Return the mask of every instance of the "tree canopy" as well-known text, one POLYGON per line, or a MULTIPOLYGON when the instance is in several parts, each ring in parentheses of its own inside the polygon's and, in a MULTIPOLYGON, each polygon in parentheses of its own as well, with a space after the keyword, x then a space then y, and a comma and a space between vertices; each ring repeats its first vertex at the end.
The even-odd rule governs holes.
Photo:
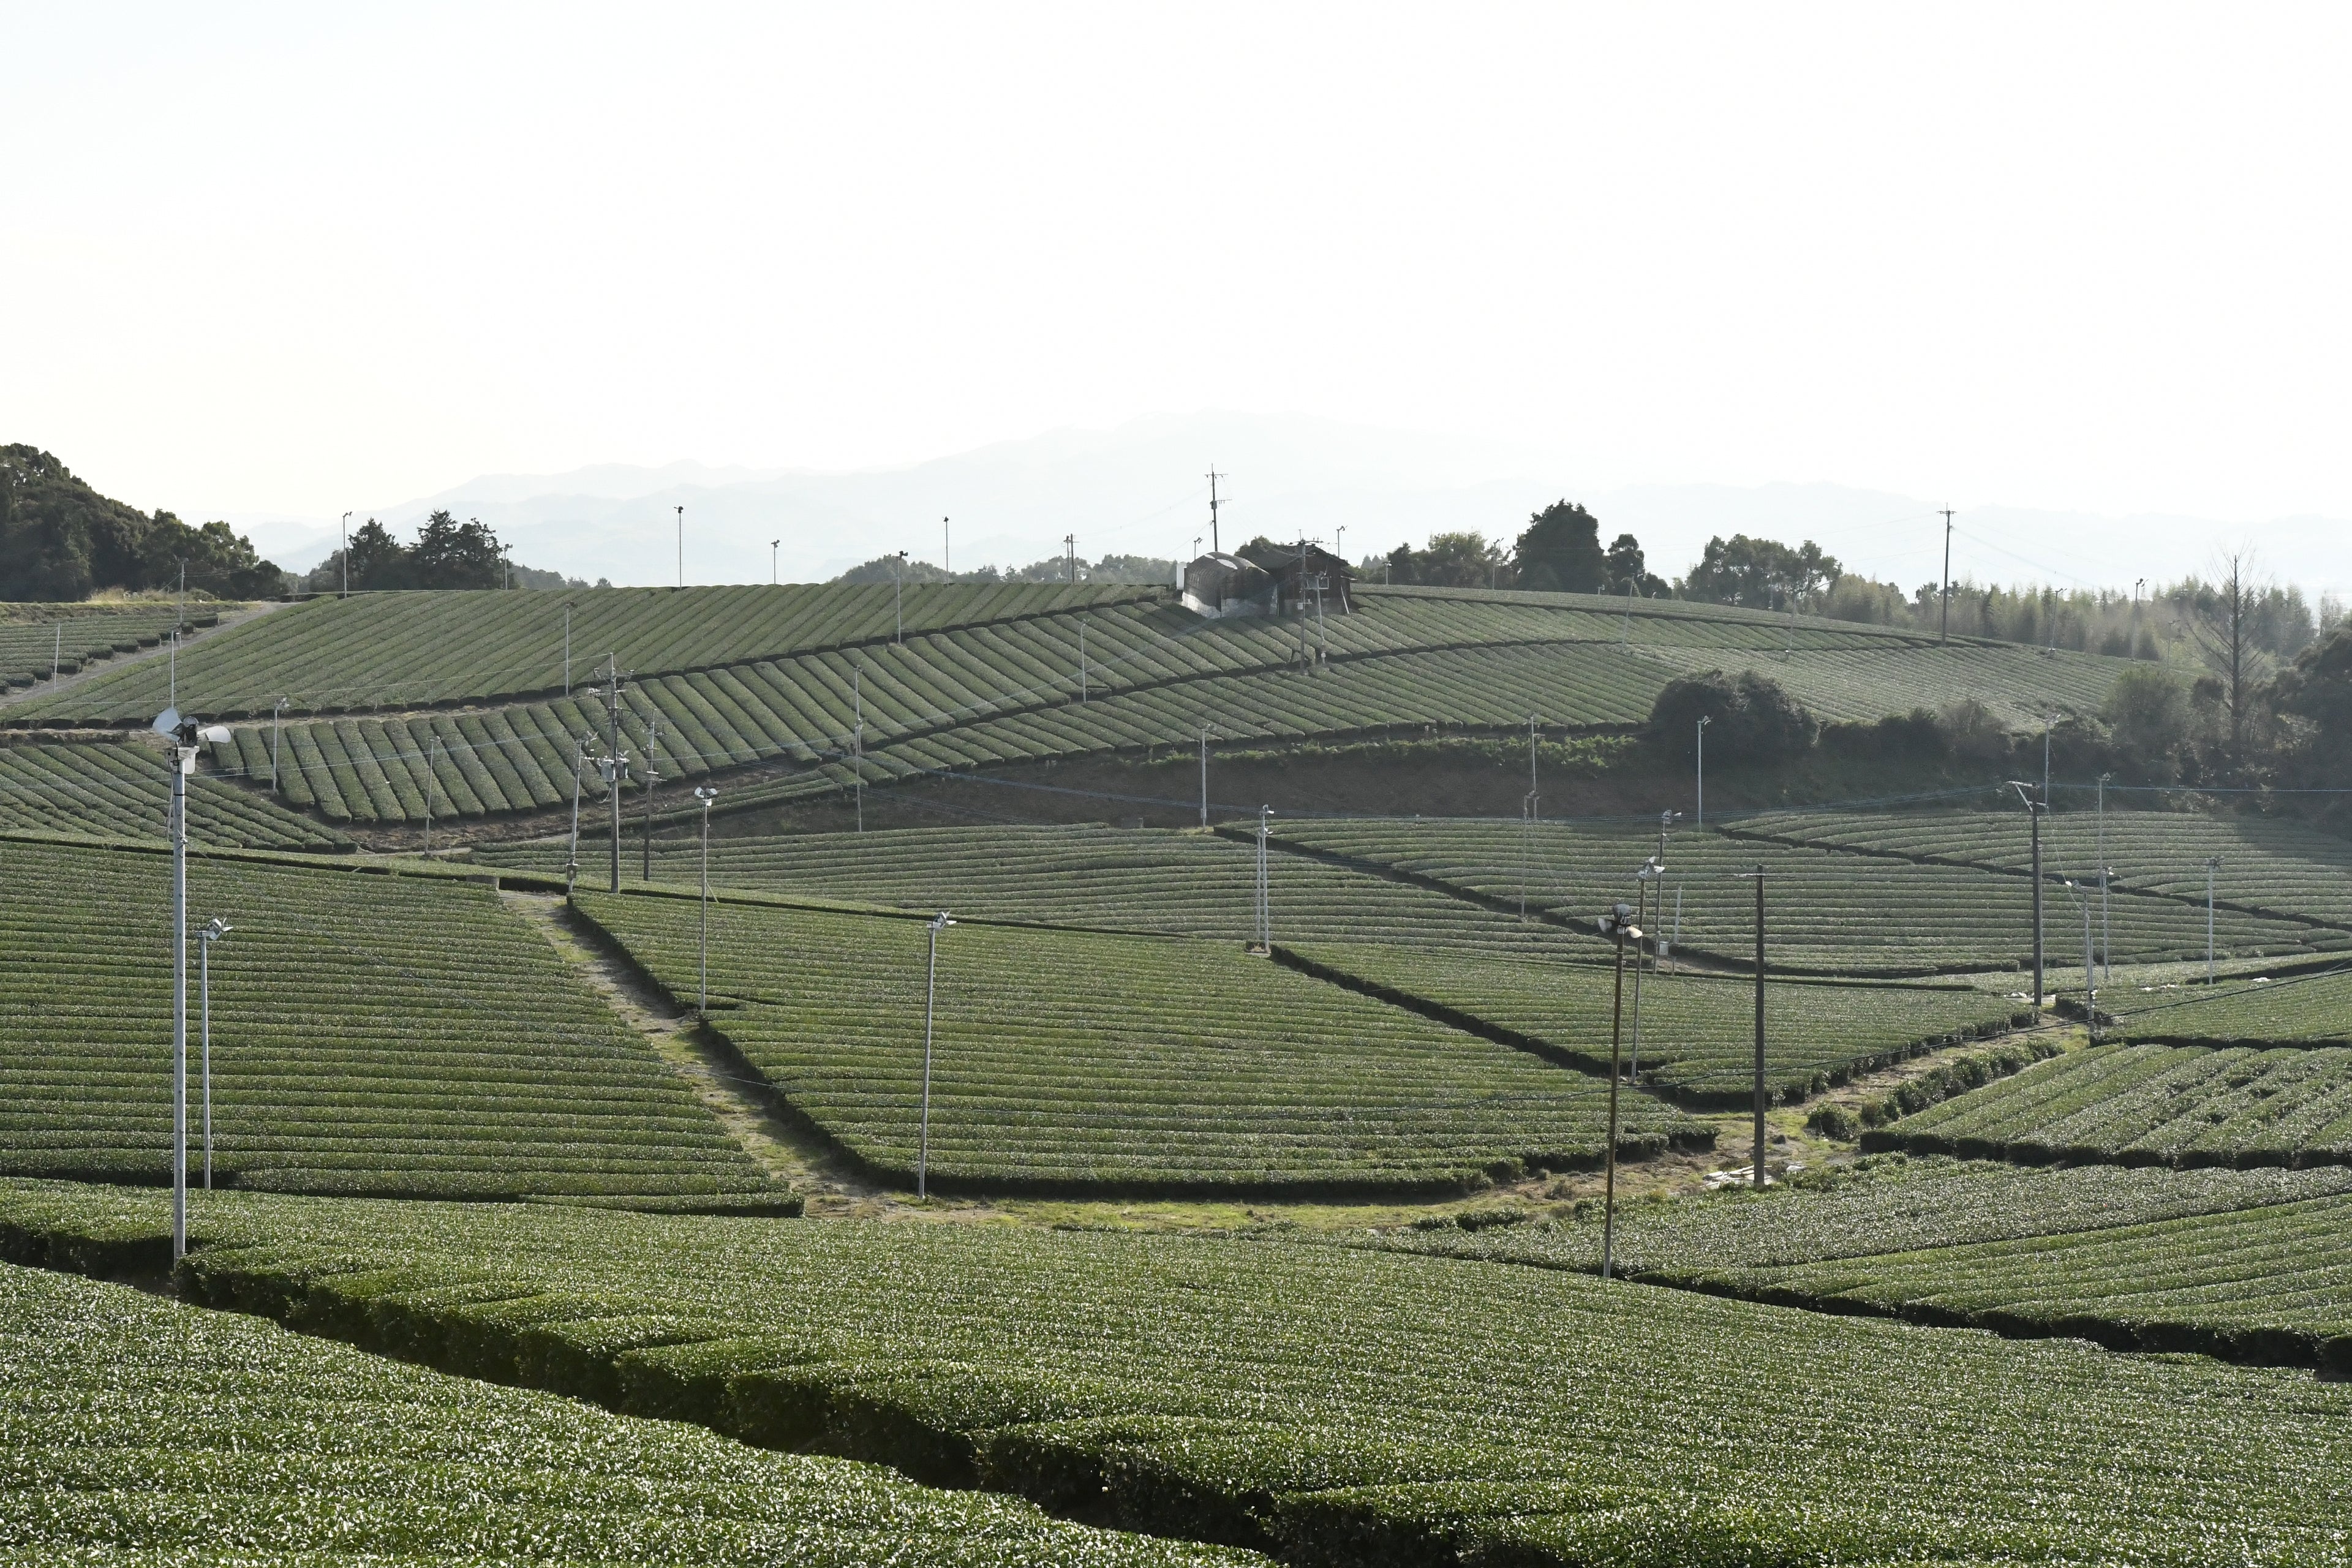
POLYGON ((146 517, 124 503, 101 496, 49 454, 26 445, 0 446, 0 599, 59 602, 79 600, 100 589, 143 590, 178 587, 184 569, 186 586, 221 598, 246 599, 273 595, 283 591, 285 574, 258 556, 248 541, 220 521, 192 527, 165 510, 146 517))
POLYGON ((1737 534, 1727 541, 1718 536, 1710 538, 1701 558, 1680 584, 1687 598, 1752 608, 1783 610, 1812 601, 1842 575, 1842 565, 1809 539, 1795 548, 1774 541, 1737 534))
MULTIPOLYGON (((351 534, 348 548, 351 591, 368 592, 410 589, 479 589, 506 587, 509 581, 504 552, 493 530, 473 519, 461 523, 445 510, 430 513, 413 544, 404 544, 377 519, 370 518, 351 534)), ((317 591, 334 591, 342 586, 343 552, 338 552, 307 576, 305 585, 317 591)))
MULTIPOLYGON (((1611 574, 1610 560, 1599 542, 1599 521, 1581 504, 1569 503, 1563 499, 1533 514, 1513 547, 1512 557, 1519 586, 1530 590, 1587 593, 1605 591, 1611 574)), ((1635 572, 1639 573, 1640 547, 1633 543, 1635 572)), ((1632 535, 1624 535, 1619 542, 1632 545, 1632 535)))

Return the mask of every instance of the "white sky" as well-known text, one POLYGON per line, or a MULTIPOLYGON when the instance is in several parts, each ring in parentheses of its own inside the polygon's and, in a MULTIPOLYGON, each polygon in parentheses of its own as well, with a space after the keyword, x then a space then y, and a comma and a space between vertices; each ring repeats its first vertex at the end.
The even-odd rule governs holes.
POLYGON ((2244 523, 2294 512, 2352 516, 2346 184, 2352 16, 2341 6, 1281 5, 589 6, 0 5, 0 143, 10 187, 0 211, 0 438, 43 445, 110 494, 189 514, 338 511, 492 473, 676 459, 835 468, 910 461, 1004 437, 1202 407, 1287 411, 1556 451, 1566 485, 1829 480, 1973 504, 2193 513, 2244 523))

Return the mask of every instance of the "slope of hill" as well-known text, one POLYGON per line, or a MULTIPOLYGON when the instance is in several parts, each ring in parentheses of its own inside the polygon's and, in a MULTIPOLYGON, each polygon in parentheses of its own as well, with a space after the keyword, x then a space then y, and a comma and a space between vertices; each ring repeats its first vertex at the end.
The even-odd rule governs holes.
MULTIPOLYGON (((566 1195, 666 1200, 782 1199, 687 1088, 487 889, 444 879, 385 877, 194 858, 189 874, 191 925, 219 915, 233 926, 210 963, 215 1178, 224 1184, 294 1190, 473 1197, 566 1195)), ((0 1173, 160 1183, 171 1170, 169 860, 156 852, 16 843, 0 846, 14 892, 0 917, 0 1173)), ((196 1103, 201 1017, 191 981, 191 1104, 196 1103)))
MULTIPOLYGON (((425 595, 312 603, 210 637, 181 661, 181 707, 214 718, 269 714, 282 696, 291 710, 368 714, 289 727, 285 798, 333 822, 406 823, 425 814, 454 816, 549 811, 571 798, 575 742, 609 730, 609 715, 585 690, 600 644, 636 675, 623 702, 622 749, 675 782, 761 763, 771 775, 741 802, 836 795, 853 784, 1055 759, 1153 755, 1213 735, 1222 744, 1524 731, 1531 716, 1551 735, 1624 730, 1645 718, 1658 692, 1675 677, 1713 668, 1762 669, 1825 717, 1867 720, 1969 697, 2013 723, 2049 708, 2095 709, 2125 661, 1972 641, 1948 646, 1882 628, 1673 602, 1455 590, 1362 589, 1355 614, 1289 620, 1199 620, 1162 589, 920 585, 897 600, 886 585, 862 587, 591 591, 569 595, 425 595), (563 600, 579 600, 572 628, 573 690, 563 696, 563 600)), ((11 711, 17 724, 142 723, 163 700, 163 671, 116 671, 11 711)), ((259 774, 270 734, 247 725, 227 772, 259 774)))
POLYGON ((149 517, 98 493, 52 456, 27 445, 0 446, 0 599, 17 601, 76 601, 100 588, 144 589, 183 585, 226 599, 249 599, 280 593, 284 574, 274 564, 257 558, 250 542, 220 521, 192 528, 164 510, 149 517))

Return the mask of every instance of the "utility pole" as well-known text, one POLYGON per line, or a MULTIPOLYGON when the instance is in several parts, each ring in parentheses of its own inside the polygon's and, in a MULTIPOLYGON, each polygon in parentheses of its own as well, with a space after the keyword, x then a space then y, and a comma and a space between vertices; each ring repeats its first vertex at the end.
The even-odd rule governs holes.
POLYGON ((1086 641, 1087 623, 1083 617, 1078 624, 1078 636, 1077 639, 1080 683, 1080 701, 1085 704, 1088 700, 1088 688, 1086 641))
POLYGON ((1939 626, 1939 646, 1948 642, 1948 612, 1951 590, 1950 569, 1950 547, 1954 511, 1948 507, 1941 511, 1946 522, 1946 535, 1944 544, 1944 563, 1939 626))
POLYGON ((352 514, 347 510, 341 517, 341 551, 339 558, 341 575, 341 597, 348 599, 350 593, 350 578, 348 554, 349 545, 348 518, 352 514))
POLYGON ((651 880, 651 844, 654 829, 654 789, 658 781, 655 748, 659 721, 656 714, 648 718, 644 749, 645 765, 645 805, 641 879, 648 884, 651 880))
POLYGON ((571 628, 572 605, 568 600, 563 606, 564 621, 563 642, 563 692, 567 699, 571 696, 572 685, 571 628))
POLYGON ((677 515, 677 586, 683 588, 683 567, 682 563, 683 529, 682 518, 683 508, 682 503, 675 506, 674 510, 677 515))
POLYGON ((436 777, 436 767, 442 742, 436 735, 428 749, 426 776, 424 794, 424 853, 428 858, 432 852, 431 831, 433 796, 436 777))
POLYGON ((2105 852, 2104 826, 2104 798, 2105 787, 2112 777, 2112 773, 2103 773, 2098 777, 2096 846, 2097 849, 2100 903, 2100 930, 2099 952, 2102 968, 2101 984, 2112 984, 2111 928, 2109 890, 2110 870, 2105 852))
POLYGON ((54 629, 53 652, 52 685, 53 690, 58 686, 61 666, 62 630, 62 622, 58 622, 54 629))
POLYGON ((1199 753, 1200 794, 1199 813, 1199 826, 1204 829, 1209 826, 1208 775, 1208 754, 1209 727, 1203 724, 1200 732, 1199 753))
POLYGON ((271 786, 274 793, 280 793, 279 777, 279 749, 282 731, 282 714, 289 700, 282 695, 275 703, 273 709, 273 728, 271 748, 271 786))
POLYGON ((175 1264, 186 1255, 186 1184, 187 1167, 185 958, 187 929, 186 899, 186 782, 196 760, 194 726, 182 721, 173 735, 170 833, 173 846, 172 903, 173 972, 173 1247, 175 1264))
POLYGON ((582 777, 587 754, 586 740, 575 738, 574 787, 566 870, 567 897, 576 884, 579 868, 578 852, 582 796, 582 777))
POLYGON ((942 516, 942 571, 952 574, 950 542, 950 517, 942 516))
POLYGON ((1071 584, 1075 585, 1075 533, 1066 535, 1066 580, 1071 584))
POLYGON ((903 647, 903 568, 908 557, 908 552, 901 550, 892 559, 894 584, 894 645, 903 647))
POLYGON ((1217 488, 1218 481, 1221 477, 1213 466, 1207 476, 1210 483, 1210 510, 1212 528, 1211 539, 1213 553, 1222 553, 1219 527, 1219 510, 1221 503, 1217 488))
POLYGON ((853 784, 856 815, 856 830, 862 835, 863 827, 862 809, 863 780, 862 749, 863 745, 862 693, 862 667, 853 667, 853 682, 855 725, 853 736, 853 784))

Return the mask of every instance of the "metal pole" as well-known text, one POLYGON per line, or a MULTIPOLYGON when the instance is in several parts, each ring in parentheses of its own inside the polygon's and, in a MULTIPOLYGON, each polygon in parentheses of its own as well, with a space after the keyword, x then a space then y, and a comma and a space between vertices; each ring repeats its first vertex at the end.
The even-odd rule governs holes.
POLYGON ((682 514, 684 510, 681 503, 673 508, 677 514, 677 584, 682 590, 683 584, 682 546, 683 533, 682 514))
POLYGON ((608 673, 610 677, 606 692, 609 727, 608 793, 611 818, 609 887, 612 892, 617 893, 621 890, 620 853, 622 810, 619 792, 624 768, 619 740, 618 710, 620 704, 621 678, 617 675, 617 654, 608 654, 608 673))
POLYGON ((700 923, 698 944, 699 972, 698 1017, 707 1022, 708 1011, 708 951, 709 886, 708 859, 710 808, 719 792, 714 788, 698 786, 695 793, 702 806, 701 840, 700 923))
POLYGON ((203 1167, 205 1190, 211 1191, 213 1143, 211 1107, 211 1080, 209 1062, 209 953, 212 938, 207 931, 200 943, 200 1003, 203 1167))
POLYGON ((575 739, 574 791, 572 813, 570 840, 566 869, 568 896, 576 881, 579 868, 578 853, 582 793, 582 776, 586 753, 584 742, 575 739))
POLYGON ((1695 826, 1704 828, 1704 730, 1712 720, 1707 716, 1701 716, 1696 722, 1697 752, 1696 790, 1695 826))
POLYGON ((1756 867, 1754 1031, 1753 1135, 1753 1186, 1760 1192, 1766 1185, 1766 953, 1765 943, 1766 923, 1765 868, 1760 863, 1756 867))
POLYGON ((1948 643, 1948 612, 1950 598, 1950 551, 1953 510, 1948 508, 1943 510, 1946 525, 1943 575, 1939 625, 1939 645, 1948 643))
POLYGON ((2031 803, 2033 942, 2032 955, 2034 991, 2032 1007, 2038 1019, 2044 992, 2044 898, 2042 846, 2042 817, 2047 808, 2045 803, 2031 803))
POLYGON ((1204 725, 1200 731, 1200 792, 1199 826, 1205 829, 1208 826, 1208 728, 1204 725))
POLYGON ((571 696, 572 679, 571 627, 572 606, 568 603, 563 605, 564 622, 563 643, 563 692, 567 699, 571 696))
POLYGON ((1613 1214, 1614 1179, 1619 1127, 1620 1066, 1619 1044, 1622 1016, 1625 921, 1622 914, 1614 921, 1614 1005, 1607 1139, 1604 1155, 1604 1237, 1601 1279, 1605 1281, 1612 1278, 1613 1260, 1613 1214))
POLYGON ((862 807, 863 783, 862 751, 863 730, 862 709, 862 668, 853 668, 853 679, 855 723, 853 761, 856 830, 862 834, 863 828, 862 807))
POLYGON ((54 630, 52 684, 54 689, 58 683, 61 665, 62 623, 58 622, 54 630))
POLYGON ((2082 904, 2085 971, 2085 1003, 2090 1041, 2095 1044, 2099 1040, 2096 973, 2093 962, 2091 911, 2088 900, 2080 900, 2082 904))
POLYGON ((1270 954, 1270 897, 1268 849, 1271 807, 1262 805, 1257 837, 1256 877, 1256 924, 1255 945, 1258 952, 1270 954))
POLYGON ((780 540, 772 540, 771 543, 772 552, 772 585, 776 585, 778 580, 777 552, 780 545, 780 540))
POLYGON ((1088 700, 1087 666, 1086 646, 1086 622, 1082 619, 1078 626, 1078 647, 1080 668, 1080 697, 1082 704, 1088 700))
POLYGON ((429 858, 431 851, 431 808, 435 780, 436 759, 440 744, 436 736, 428 749, 427 770, 424 797, 424 854, 429 858))
POLYGON ((2100 904, 2100 931, 2099 955, 2102 967, 2101 983, 2112 984, 2112 952, 2109 890, 2110 870, 2105 850, 2104 829, 2104 794, 2112 773, 2101 773, 2098 778, 2097 816, 2097 840, 2100 904))
POLYGON ((651 883, 651 843, 654 828, 654 789, 659 779, 655 763, 655 744, 658 730, 658 714, 648 719, 645 749, 646 761, 645 774, 646 803, 642 849, 643 858, 641 880, 651 883))
POLYGON ((2218 857, 2209 857, 2206 862, 2208 876, 2208 908, 2207 932, 2208 960, 2207 966, 2209 985, 2214 981, 2215 962, 2214 915, 2216 874, 2220 861, 2218 857))
POLYGON ((282 713, 289 700, 281 696, 275 704, 273 710, 273 730, 271 750, 271 783, 273 793, 279 793, 279 745, 282 730, 282 713))
POLYGON ((341 596, 347 599, 350 594, 350 579, 348 555, 349 541, 348 520, 351 512, 346 510, 341 519, 341 550, 339 557, 341 574, 341 596))
POLYGON ((1637 880, 1637 924, 1645 935, 1637 942, 1635 949, 1633 1012, 1629 1066, 1629 1081, 1637 1082, 1641 1030, 1643 963, 1643 948, 1647 946, 1649 892, 1649 879, 1637 880))
POLYGON ((952 574, 950 547, 950 517, 942 516, 942 570, 952 574))
POLYGON ((928 1131, 934 1037, 937 943, 940 931, 946 926, 955 923, 946 911, 940 911, 929 924, 926 1016, 918 1168, 918 1199, 927 1199, 928 1153, 928 1131))
POLYGON ((174 741, 172 763, 172 900, 173 986, 173 1256, 175 1263, 185 1257, 187 1173, 185 953, 186 930, 186 776, 194 758, 194 748, 174 741))

